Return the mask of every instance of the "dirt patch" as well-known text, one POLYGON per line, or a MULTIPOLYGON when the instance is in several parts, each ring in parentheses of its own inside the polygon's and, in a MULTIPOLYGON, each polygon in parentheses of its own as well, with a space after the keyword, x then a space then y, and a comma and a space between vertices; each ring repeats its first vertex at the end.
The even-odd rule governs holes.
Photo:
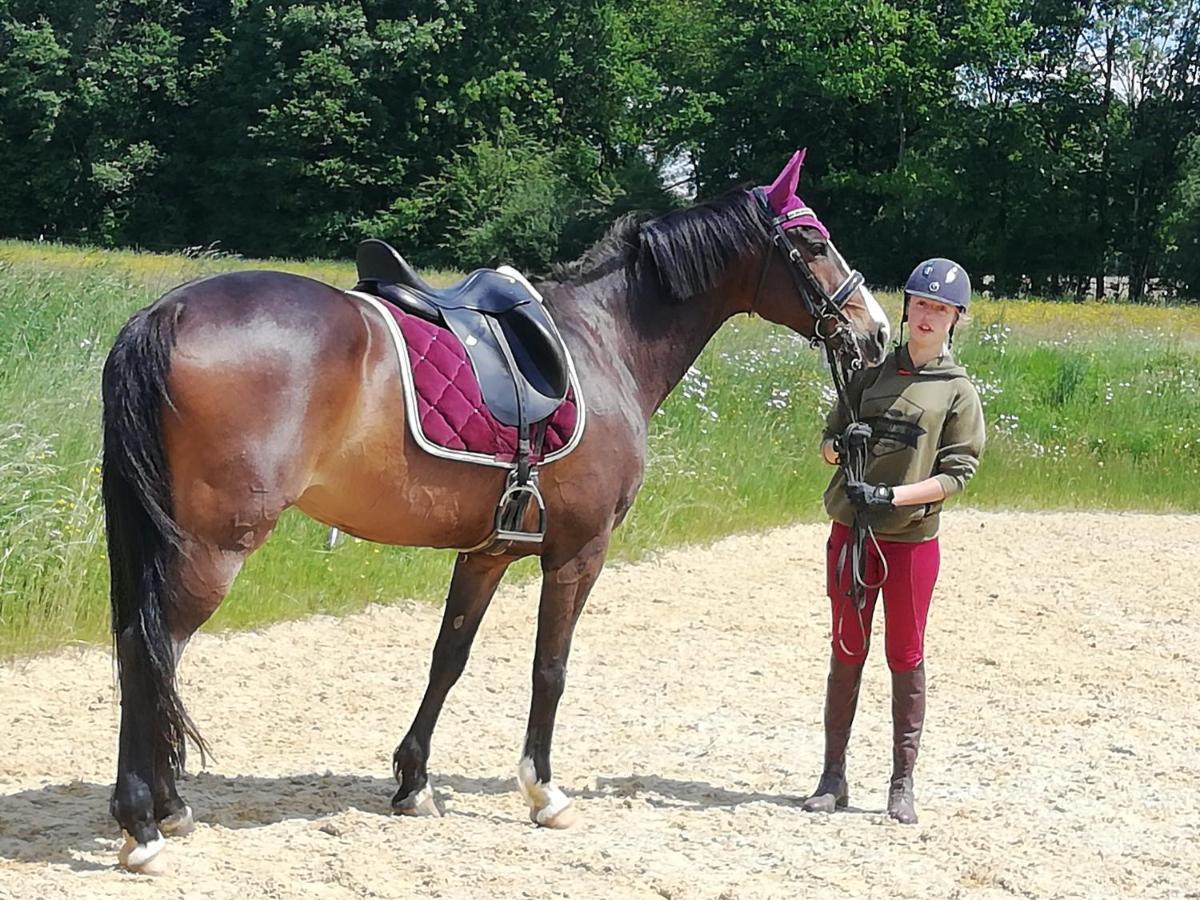
POLYGON ((578 631, 556 733, 555 778, 576 801, 582 821, 567 833, 530 826, 513 779, 527 712, 536 587, 502 590, 485 621, 466 674, 451 696, 434 739, 431 771, 448 815, 439 821, 389 816, 390 756, 419 702, 440 611, 418 604, 378 607, 344 619, 316 618, 249 633, 196 637, 182 665, 183 696, 219 758, 180 786, 199 823, 191 837, 169 841, 170 874, 156 880, 116 870, 117 828, 107 815, 118 715, 110 654, 91 648, 0 666, 0 897, 448 897, 1081 896, 1200 896, 1200 676, 1200 632, 1195 618, 1200 570, 1200 517, 1097 514, 987 514, 956 510, 944 517, 943 568, 928 635, 929 719, 916 777, 920 826, 895 827, 881 813, 890 761, 886 665, 877 633, 850 753, 852 811, 825 818, 802 813, 797 804, 819 774, 828 624, 819 565, 826 529, 804 525, 666 553, 651 563, 611 568, 602 576, 578 631))

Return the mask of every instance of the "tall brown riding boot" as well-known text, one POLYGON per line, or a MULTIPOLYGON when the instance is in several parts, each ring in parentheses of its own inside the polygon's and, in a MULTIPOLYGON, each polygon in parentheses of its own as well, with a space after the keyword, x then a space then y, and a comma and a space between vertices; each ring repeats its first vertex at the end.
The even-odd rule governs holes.
POLYGON ((918 822, 914 804, 913 773, 918 753, 925 714, 926 681, 923 661, 913 671, 892 673, 893 696, 892 701, 893 729, 893 770, 888 795, 888 815, 905 825, 918 822))
POLYGON ((825 748, 823 773, 813 794, 804 801, 802 808, 806 811, 831 813, 836 809, 845 807, 848 802, 848 784, 845 776, 846 752, 856 708, 863 669, 862 665, 851 665, 831 656, 824 713, 825 748))

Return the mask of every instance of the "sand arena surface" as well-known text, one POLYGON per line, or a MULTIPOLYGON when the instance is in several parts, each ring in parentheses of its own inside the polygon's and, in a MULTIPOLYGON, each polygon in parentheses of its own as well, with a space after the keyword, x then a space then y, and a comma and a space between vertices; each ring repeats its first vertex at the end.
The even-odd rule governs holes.
POLYGON ((441 611, 408 602, 340 619, 321 617, 247 633, 196 637, 181 667, 182 694, 218 758, 180 785, 198 820, 193 835, 168 841, 169 874, 157 880, 117 870, 118 830, 107 814, 118 718, 111 657, 104 649, 73 650, 0 668, 0 897, 666 897, 877 896, 1200 897, 1200 628, 1197 624, 1200 516, 951 513, 944 517, 943 568, 928 632, 929 718, 917 772, 918 826, 894 826, 881 814, 890 762, 888 685, 879 617, 850 755, 851 811, 831 816, 806 815, 797 804, 819 775, 828 624, 820 565, 826 529, 802 525, 664 553, 656 561, 606 570, 577 631, 553 758, 557 782, 575 799, 581 822, 570 832, 541 831, 529 824, 514 779, 527 710, 537 587, 501 588, 434 737, 431 773, 448 815, 439 821, 391 817, 390 757, 418 704, 441 611))

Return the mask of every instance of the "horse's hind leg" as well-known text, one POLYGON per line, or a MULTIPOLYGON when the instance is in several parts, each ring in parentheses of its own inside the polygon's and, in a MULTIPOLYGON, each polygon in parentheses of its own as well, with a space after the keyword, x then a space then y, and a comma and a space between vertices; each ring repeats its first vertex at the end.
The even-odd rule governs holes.
POLYGON ((432 787, 428 780, 427 765, 433 731, 447 695, 464 670, 478 627, 511 560, 478 554, 459 554, 444 610, 443 622, 433 652, 429 683, 418 712, 408 732, 393 755, 393 771, 401 786, 392 800, 393 809, 398 813, 412 815, 439 815, 432 787))
MULTIPOLYGON (((274 524, 274 519, 259 523, 247 545, 224 549, 212 543, 194 538, 186 539, 175 567, 175 582, 169 619, 174 657, 177 666, 189 639, 215 611, 226 595, 246 559, 266 538, 274 524)), ((166 741, 160 739, 158 743, 154 797, 155 817, 164 836, 184 836, 193 828, 192 811, 179 796, 176 785, 177 768, 182 771, 185 747, 178 748, 179 766, 172 765, 171 748, 166 741)))
POLYGON ((121 862, 128 868, 147 871, 165 845, 154 816, 154 798, 158 729, 153 717, 155 700, 151 686, 155 678, 134 624, 116 635, 116 647, 119 663, 121 690, 121 714, 117 780, 110 803, 111 813, 125 831, 126 843, 120 854, 121 862))
POLYGON ((205 748, 178 695, 175 676, 180 647, 219 604, 244 558, 265 539, 279 513, 305 491, 322 453, 337 440, 355 408, 363 349, 370 342, 357 309, 347 304, 326 302, 340 295, 333 289, 283 275, 240 273, 193 282, 133 316, 123 327, 105 364, 102 385, 104 416, 103 489, 110 565, 112 620, 123 694, 117 780, 110 809, 133 843, 120 857, 130 868, 144 870, 162 848, 159 816, 167 828, 186 826, 185 808, 173 786, 185 742, 205 748))
MULTIPOLYGON (((177 729, 164 728, 147 681, 144 663, 144 641, 135 629, 129 634, 119 634, 117 650, 121 665, 122 709, 117 781, 111 810, 128 837, 118 857, 124 866, 135 871, 153 873, 163 868, 158 858, 167 835, 183 836, 192 830, 192 811, 178 795, 175 770, 183 764, 185 736, 177 729)), ((166 659, 162 661, 172 679, 187 641, 220 605, 247 556, 266 538, 274 524, 274 516, 257 521, 249 539, 226 547, 187 534, 165 567, 163 619, 168 639, 157 643, 166 659)), ((198 737, 193 728, 190 735, 196 744, 198 737)))

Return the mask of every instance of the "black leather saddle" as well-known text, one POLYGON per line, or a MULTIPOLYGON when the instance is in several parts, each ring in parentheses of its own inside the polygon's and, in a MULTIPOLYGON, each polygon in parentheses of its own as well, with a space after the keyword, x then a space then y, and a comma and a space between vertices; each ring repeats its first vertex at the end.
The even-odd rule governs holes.
POLYGON ((549 417, 562 403, 570 386, 566 350, 545 308, 522 280, 493 269, 477 269, 457 284, 441 289, 432 287, 386 242, 372 238, 359 244, 356 260, 359 281, 354 290, 376 295, 411 313, 450 329, 461 342, 471 362, 488 410, 502 423, 524 429, 549 417))

